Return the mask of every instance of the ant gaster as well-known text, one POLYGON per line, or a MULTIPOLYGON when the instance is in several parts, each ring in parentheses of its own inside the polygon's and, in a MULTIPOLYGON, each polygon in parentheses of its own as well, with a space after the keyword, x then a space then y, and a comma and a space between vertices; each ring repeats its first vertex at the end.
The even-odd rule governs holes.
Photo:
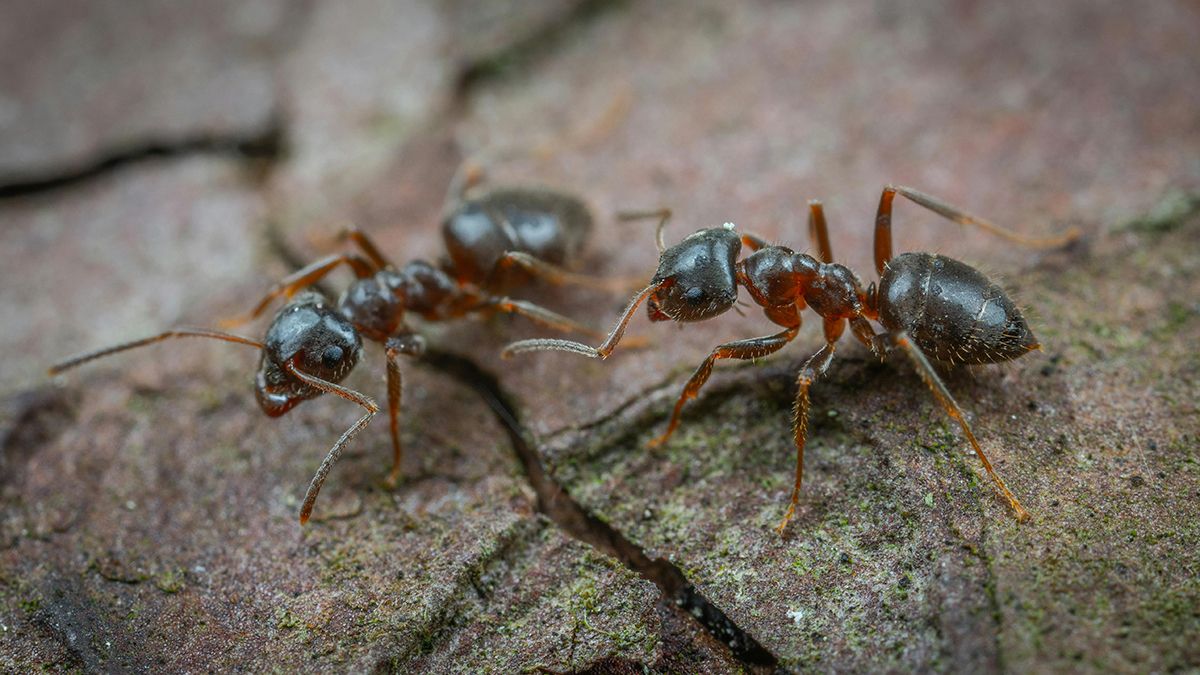
POLYGON ((399 478, 402 452, 399 430, 401 387, 400 355, 416 356, 424 352, 424 339, 410 328, 405 318, 413 313, 428 321, 441 321, 473 314, 512 313, 552 328, 603 337, 599 333, 533 303, 500 295, 504 289, 539 277, 552 282, 611 288, 615 282, 572 273, 560 267, 576 258, 592 226, 590 211, 580 199, 565 193, 539 188, 476 189, 482 175, 476 166, 466 165, 468 170, 455 175, 441 228, 449 256, 439 267, 422 260, 413 260, 400 267, 393 265, 366 234, 352 227, 342 233, 361 250, 328 256, 284 278, 271 289, 246 317, 224 323, 235 325, 260 316, 273 301, 283 296, 288 301, 275 315, 262 342, 215 330, 178 329, 78 355, 49 368, 51 376, 101 357, 177 337, 201 337, 249 345, 262 351, 255 382, 256 398, 265 415, 278 418, 302 402, 329 392, 360 405, 366 411, 333 445, 311 481, 300 511, 300 523, 307 521, 324 480, 348 443, 380 409, 370 397, 339 385, 361 359, 363 338, 383 344, 386 353, 388 405, 394 462, 387 481, 392 484, 399 478), (311 287, 343 264, 357 277, 335 304, 311 287))
POLYGON ((800 367, 793 413, 793 433, 797 455, 796 472, 789 508, 777 530, 782 534, 798 506, 808 419, 810 385, 830 366, 836 344, 848 323, 852 334, 881 359, 893 346, 903 348, 938 402, 958 424, 992 480, 1021 522, 1030 516, 994 470, 960 408, 933 367, 930 360, 951 364, 988 364, 1012 360, 1040 347, 1021 313, 1005 292, 976 269, 946 256, 920 252, 903 253, 893 258, 891 230, 893 200, 897 194, 960 224, 976 226, 1009 239, 1033 246, 1058 246, 1078 236, 1075 231, 1050 239, 1034 239, 1012 233, 926 194, 902 186, 887 186, 883 190, 876 217, 874 253, 880 280, 865 289, 851 269, 834 262, 821 202, 810 201, 809 226, 820 258, 768 243, 758 236, 737 233, 733 224, 698 231, 668 249, 661 236, 671 211, 635 213, 626 217, 658 216, 659 266, 649 285, 636 294, 599 348, 557 338, 516 341, 505 349, 505 356, 529 351, 560 350, 604 360, 614 351, 636 309, 645 301, 651 321, 697 322, 714 317, 735 306, 739 286, 745 288, 771 321, 784 329, 775 334, 719 344, 697 368, 677 401, 665 432, 649 444, 662 445, 677 428, 685 402, 697 396, 718 359, 758 359, 781 349, 799 334, 802 309, 811 308, 823 321, 825 343, 800 367), (879 322, 886 331, 877 335, 870 321, 879 322), (743 246, 753 252, 738 261, 743 246))

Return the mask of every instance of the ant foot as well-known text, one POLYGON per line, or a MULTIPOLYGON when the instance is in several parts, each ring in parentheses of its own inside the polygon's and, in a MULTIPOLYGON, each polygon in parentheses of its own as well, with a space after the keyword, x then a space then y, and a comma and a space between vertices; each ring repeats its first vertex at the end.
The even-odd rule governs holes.
POLYGON ((795 513, 795 504, 791 504, 788 509, 783 519, 775 529, 779 536, 783 537, 786 529, 790 521, 793 517, 795 513))
POLYGON ((658 448, 664 445, 669 439, 672 433, 667 432, 647 442, 646 447, 652 449, 658 448))

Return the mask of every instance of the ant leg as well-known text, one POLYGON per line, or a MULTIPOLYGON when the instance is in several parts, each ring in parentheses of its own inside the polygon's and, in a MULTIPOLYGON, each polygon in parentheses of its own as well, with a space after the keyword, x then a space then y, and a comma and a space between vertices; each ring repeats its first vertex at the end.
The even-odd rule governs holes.
POLYGON ((493 310, 525 317, 538 324, 556 330, 567 332, 577 332, 598 338, 603 337, 602 333, 543 307, 527 301, 504 297, 488 298, 483 306, 493 310))
POLYGON ((767 241, 760 236, 749 233, 743 233, 741 236, 741 243, 751 251, 756 251, 769 245, 767 241))
POLYGON ((620 341, 633 314, 642 303, 653 293, 663 287, 662 283, 648 285, 634 296, 610 332, 599 347, 593 347, 569 340, 555 339, 531 339, 514 342, 506 346, 502 352, 502 358, 508 358, 516 354, 533 351, 564 351, 592 358, 605 359, 611 354, 620 341))
POLYGON ((400 476, 401 468, 402 450, 399 429, 399 415, 401 400, 401 373, 397 357, 401 354, 419 357, 425 350, 425 340, 418 334, 405 334, 388 338, 385 345, 385 350, 387 361, 387 383, 391 438, 393 447, 393 465, 386 482, 390 488, 396 484, 400 476))
POLYGON ((817 248, 819 261, 830 264, 834 261, 832 249, 830 244, 825 216, 822 202, 818 200, 809 200, 809 228, 810 236, 817 248))
POLYGON ((1013 232, 982 218, 974 216, 957 207, 932 196, 904 186, 886 185, 882 192, 876 218, 874 250, 878 274, 882 275, 887 261, 892 257, 891 218, 894 196, 898 194, 952 221, 962 225, 974 225, 990 233, 1020 244, 1033 247, 1048 248, 1064 245, 1079 237, 1079 228, 1071 228, 1061 235, 1050 237, 1033 237, 1013 232))
POLYGON ((337 237, 339 241, 350 240, 359 247, 376 269, 381 269, 393 266, 370 237, 358 227, 351 225, 342 229, 337 237))
POLYGON ((662 445, 668 440, 680 423, 682 409, 689 399, 695 398, 710 376, 716 360, 731 358, 746 360, 761 358, 777 351, 793 340, 799 331, 799 320, 795 325, 773 335, 741 340, 725 343, 716 347, 694 372, 677 401, 665 432, 648 443, 648 447, 657 447, 662 445))
MULTIPOLYGON (((488 278, 493 279, 502 278, 507 271, 514 267, 520 267, 535 276, 555 285, 568 284, 604 291, 628 291, 630 286, 630 278, 605 278, 575 273, 521 251, 507 251, 497 260, 488 278)), ((636 289, 644 283, 643 279, 638 279, 636 289)))
POLYGON ((295 365, 296 357, 282 365, 284 370, 301 381, 313 387, 338 396, 362 406, 367 412, 346 430, 329 451, 313 478, 307 491, 302 505, 299 518, 302 525, 308 521, 320 490, 329 472, 338 459, 345 446, 379 411, 378 405, 370 398, 360 393, 301 371, 295 365))
POLYGON ((991 463, 982 450, 966 419, 964 414, 922 351, 911 340, 908 335, 901 331, 892 336, 895 344, 904 348, 915 365, 918 372, 948 415, 956 421, 982 463, 988 474, 1014 511, 1019 522, 1023 522, 1030 519, 1030 515, 1022 506, 993 468, 991 463))
POLYGON ((653 218, 658 218, 659 222, 656 228, 655 235, 657 250, 660 255, 665 251, 666 247, 664 236, 664 230, 667 223, 672 216, 672 210, 664 207, 656 210, 644 211, 628 211, 618 212, 617 218, 622 221, 629 221, 653 218))
POLYGON ((247 338, 217 331, 198 329, 186 329, 182 328, 167 331, 148 337, 78 354, 51 366, 48 370, 48 375, 52 377, 90 361, 116 353, 148 345, 172 338, 185 337, 201 337, 248 345, 263 349, 264 345, 260 342, 247 338))
POLYGON ((355 254, 337 254, 319 260, 289 275, 274 285, 260 302, 245 316, 223 320, 219 323, 224 327, 233 327, 255 319, 263 313, 273 300, 281 296, 289 298, 302 289, 316 283, 327 275, 339 265, 344 263, 351 267, 357 278, 372 277, 376 270, 369 260, 355 254))
POLYGON ((811 385, 815 380, 826 372, 832 360, 835 350, 835 341, 828 341, 805 362, 797 376, 797 393, 793 409, 793 436, 797 454, 795 480, 788 510, 776 530, 782 536, 798 505, 803 473, 803 461, 807 435, 810 400, 808 391, 811 385))

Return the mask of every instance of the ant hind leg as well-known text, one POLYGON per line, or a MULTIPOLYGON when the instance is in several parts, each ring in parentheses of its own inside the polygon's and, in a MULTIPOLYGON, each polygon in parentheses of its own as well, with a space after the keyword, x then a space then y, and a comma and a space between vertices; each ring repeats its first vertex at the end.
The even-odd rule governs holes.
POLYGON ((924 354, 904 331, 892 335, 894 344, 903 347, 916 367, 917 371, 948 415, 957 422, 989 476, 1012 509, 1019 523, 1028 520, 1030 516, 993 468, 991 463, 980 446, 962 410, 952 396, 942 380, 924 354))
POLYGON ((1034 237, 1014 232, 993 223, 985 219, 972 215, 957 207, 925 193, 904 186, 886 185, 882 192, 876 218, 874 249, 877 271, 882 276, 887 261, 892 258, 892 247, 891 226, 893 202, 897 193, 915 203, 961 225, 974 225, 992 234, 1022 245, 1041 248, 1050 248, 1067 244, 1076 239, 1080 234, 1078 228, 1071 228, 1063 234, 1050 237, 1034 237))
POLYGON ((610 292, 616 291, 628 292, 633 285, 635 290, 645 284, 644 278, 633 279, 628 277, 606 278, 572 272, 564 268, 521 251, 507 251, 497 260, 487 279, 503 279, 512 268, 519 267, 534 276, 555 285, 564 285, 568 284, 586 288, 610 292))

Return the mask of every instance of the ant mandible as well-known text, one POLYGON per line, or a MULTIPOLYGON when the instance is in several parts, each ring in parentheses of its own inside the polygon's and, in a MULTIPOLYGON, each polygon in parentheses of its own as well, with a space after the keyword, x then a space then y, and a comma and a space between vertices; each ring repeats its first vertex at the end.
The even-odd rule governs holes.
POLYGON ((327 392, 358 404, 367 411, 333 444, 309 485, 298 518, 306 524, 324 480, 348 443, 380 409, 370 397, 339 385, 361 359, 363 338, 382 343, 386 356, 388 405, 394 462, 387 480, 393 486, 400 476, 402 452, 399 430, 401 375, 398 356, 420 356, 426 342, 406 324, 406 314, 415 314, 428 321, 442 321, 474 314, 505 313, 519 315, 551 328, 603 337, 600 333, 533 303, 499 294, 505 289, 538 277, 553 283, 569 283, 606 289, 621 283, 573 273, 561 267, 576 259, 593 223, 588 207, 576 196, 545 188, 506 187, 479 190, 483 173, 478 166, 466 162, 452 181, 442 223, 443 237, 449 256, 439 267, 418 258, 396 268, 364 232, 350 227, 341 234, 361 250, 327 256, 278 281, 247 316, 222 323, 233 326, 260 316, 278 297, 288 301, 275 315, 262 341, 214 330, 181 328, 74 356, 49 368, 51 377, 98 358, 178 337, 200 337, 248 345, 262 351, 255 382, 256 398, 265 415, 279 417, 301 403, 327 392), (311 287, 343 264, 357 277, 335 304, 311 287))
POLYGON ((865 289, 851 269, 834 262, 821 202, 809 202, 809 227, 820 259, 769 243, 756 235, 738 233, 733 224, 698 231, 668 249, 662 241, 670 210, 625 214, 625 218, 660 217, 656 237, 660 255, 658 269, 648 285, 635 295, 604 341, 597 348, 560 338, 516 341, 505 348, 504 355, 553 349, 605 360, 614 350, 634 312, 645 300, 651 321, 695 322, 712 318, 734 307, 739 285, 745 288, 770 321, 784 328, 776 334, 719 344, 697 368, 678 399, 665 432, 649 443, 652 447, 664 444, 678 426, 684 404, 699 393, 718 359, 756 359, 778 351, 796 337, 801 325, 801 311, 810 307, 823 321, 825 344, 800 367, 793 413, 793 431, 797 457, 795 480, 788 510, 776 530, 782 535, 798 504, 808 423, 809 387, 828 369, 838 341, 848 323, 853 335, 881 359, 894 347, 903 348, 945 412, 957 422, 987 472, 1021 522, 1030 516, 994 470, 960 408, 930 362, 950 364, 988 364, 1012 360, 1040 347, 1022 315, 1005 291, 971 266, 946 256, 913 251, 893 257, 891 224, 894 197, 898 194, 958 224, 973 225, 1010 240, 1033 246, 1057 246, 1077 237, 1075 229, 1054 238, 1030 238, 1008 231, 927 194, 906 187, 889 185, 883 189, 875 220, 874 253, 879 280, 865 289), (879 322, 887 331, 877 334, 869 321, 879 322), (753 253, 738 261, 743 245, 753 253))

